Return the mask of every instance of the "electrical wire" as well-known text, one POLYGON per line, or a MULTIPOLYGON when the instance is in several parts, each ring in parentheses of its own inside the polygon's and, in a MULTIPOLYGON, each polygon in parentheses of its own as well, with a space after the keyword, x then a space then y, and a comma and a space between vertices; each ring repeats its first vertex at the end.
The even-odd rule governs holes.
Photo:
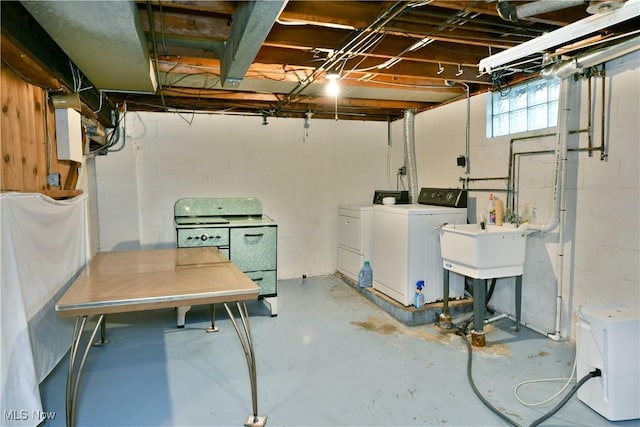
POLYGON ((566 378, 549 378, 545 379, 529 380, 521 382, 514 387, 514 395, 517 400, 522 404, 526 406, 531 407, 540 406, 546 404, 555 399, 566 389, 575 377, 575 374, 577 362, 577 352, 574 360, 573 365, 571 372, 570 377, 566 378), (566 381, 563 387, 554 394, 545 400, 533 403, 527 402, 522 399, 518 394, 518 391, 522 386, 530 384, 546 382, 556 382, 558 381, 566 381))
POLYGON ((49 98, 49 90, 45 89, 43 92, 43 117, 45 132, 46 151, 47 171, 47 175, 51 173, 52 163, 52 157, 53 155, 52 150, 52 146, 49 133, 49 129, 48 116, 49 106, 48 102, 49 98))
MULTIPOLYGON (((152 4, 150 0, 147 0, 146 4, 147 10, 147 15, 149 23, 149 27, 152 38, 153 59, 155 64, 155 71, 157 84, 160 85, 160 77, 158 63, 157 44, 155 31, 154 27, 153 14, 152 4)), ((166 112, 167 108, 163 92, 161 85, 158 89, 163 107, 166 112)))
POLYGON ((104 95, 102 91, 100 89, 99 92, 99 96, 100 96, 98 109, 92 112, 95 114, 99 113, 102 108, 104 95))
POLYGON ((364 29, 358 32, 355 37, 343 46, 333 55, 325 61, 320 67, 316 68, 312 74, 302 81, 282 99, 274 109, 275 114, 279 112, 302 92, 309 84, 313 83, 320 74, 331 70, 337 65, 347 58, 351 57, 361 49, 363 45, 367 44, 372 36, 377 31, 405 10, 409 6, 401 1, 395 1, 384 13, 379 16, 368 26, 364 29))
POLYGON ((160 19, 161 29, 160 28, 161 33, 162 43, 165 55, 168 54, 168 51, 165 38, 164 19, 164 15, 162 7, 162 1, 160 0, 158 2, 160 15, 160 19))
POLYGON ((121 139, 121 133, 120 126, 124 120, 125 126, 125 134, 126 132, 126 123, 125 119, 126 113, 126 102, 122 107, 124 111, 116 116, 116 121, 112 130, 107 135, 105 144, 96 149, 88 151, 88 155, 93 155, 101 153, 117 152, 122 150, 124 148, 126 141, 126 134, 122 141, 122 145, 117 148, 113 148, 121 139))

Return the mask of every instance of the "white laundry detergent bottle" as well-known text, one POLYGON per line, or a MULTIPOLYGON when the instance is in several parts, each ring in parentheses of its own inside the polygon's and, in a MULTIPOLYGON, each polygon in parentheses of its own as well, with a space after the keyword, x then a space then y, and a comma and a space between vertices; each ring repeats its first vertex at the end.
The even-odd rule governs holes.
POLYGON ((360 288, 371 287, 373 282, 373 274, 370 265, 369 261, 365 261, 363 266, 359 273, 359 277, 358 284, 360 288))

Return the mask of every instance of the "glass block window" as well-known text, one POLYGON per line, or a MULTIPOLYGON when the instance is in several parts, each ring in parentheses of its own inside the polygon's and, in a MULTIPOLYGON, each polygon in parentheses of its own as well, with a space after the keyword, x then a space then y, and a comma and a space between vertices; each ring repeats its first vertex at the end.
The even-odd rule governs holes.
POLYGON ((487 127, 486 134, 488 138, 518 133, 556 126, 557 122, 559 90, 559 79, 548 80, 540 79, 512 87, 508 91, 496 92, 489 92, 487 100, 487 127))

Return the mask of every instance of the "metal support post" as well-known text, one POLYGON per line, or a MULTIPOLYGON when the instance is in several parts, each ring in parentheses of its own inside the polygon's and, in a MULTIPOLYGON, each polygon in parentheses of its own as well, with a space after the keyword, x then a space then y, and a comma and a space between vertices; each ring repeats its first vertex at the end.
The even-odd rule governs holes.
POLYGON ((476 347, 483 347, 487 345, 483 328, 484 324, 486 298, 486 285, 484 279, 475 278, 473 281, 473 295, 474 317, 474 329, 472 332, 472 345, 476 347))

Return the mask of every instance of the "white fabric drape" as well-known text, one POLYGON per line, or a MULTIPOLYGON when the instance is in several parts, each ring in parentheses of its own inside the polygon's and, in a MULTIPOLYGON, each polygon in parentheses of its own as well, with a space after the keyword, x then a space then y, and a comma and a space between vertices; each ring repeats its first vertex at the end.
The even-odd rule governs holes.
MULTIPOLYGON (((0 414, 2 426, 35 426, 39 424, 47 408, 42 407, 38 385, 50 372, 69 349, 73 330, 73 320, 60 318, 55 311, 55 303, 88 260, 88 239, 86 197, 82 195, 66 201, 57 201, 41 194, 19 193, 2 193, 0 197, 1 224, 0 233, 0 266, 1 290, 0 294, 1 364, 0 414)), ((66 414, 56 414, 58 418, 66 414)))

